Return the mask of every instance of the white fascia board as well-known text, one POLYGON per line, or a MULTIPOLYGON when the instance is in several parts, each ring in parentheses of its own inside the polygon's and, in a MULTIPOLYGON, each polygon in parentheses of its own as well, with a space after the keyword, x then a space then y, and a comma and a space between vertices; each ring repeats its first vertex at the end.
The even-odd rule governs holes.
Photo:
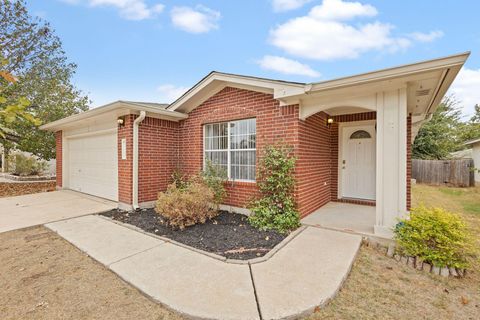
POLYGON ((470 52, 459 54, 441 58, 419 62, 381 70, 351 76, 327 81, 309 84, 305 88, 307 93, 311 92, 361 84, 371 82, 381 81, 401 77, 403 77, 415 74, 456 66, 462 66, 470 54, 470 52))
POLYGON ((193 99, 195 99, 195 104, 198 105, 202 103, 206 96, 200 93, 210 87, 214 87, 216 91, 225 87, 229 86, 263 92, 273 93, 275 99, 298 94, 304 93, 304 84, 279 81, 245 76, 213 72, 203 79, 168 107, 167 110, 176 110, 186 105, 184 112, 189 112, 191 107, 188 102, 193 99))
POLYGON ((40 129, 50 131, 56 131, 70 124, 102 115, 111 112, 144 111, 155 117, 173 121, 177 121, 188 118, 188 115, 181 113, 148 106, 144 106, 132 103, 128 103, 123 101, 115 101, 115 102, 80 113, 40 126, 40 129))

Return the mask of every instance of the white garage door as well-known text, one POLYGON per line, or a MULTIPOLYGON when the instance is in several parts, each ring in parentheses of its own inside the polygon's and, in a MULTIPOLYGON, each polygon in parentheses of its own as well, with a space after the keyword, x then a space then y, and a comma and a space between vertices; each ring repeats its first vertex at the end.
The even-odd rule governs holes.
POLYGON ((97 196, 116 201, 118 200, 118 173, 117 150, 117 136, 115 132, 107 133, 77 138, 71 138, 67 140, 68 150, 68 186, 70 189, 97 196))

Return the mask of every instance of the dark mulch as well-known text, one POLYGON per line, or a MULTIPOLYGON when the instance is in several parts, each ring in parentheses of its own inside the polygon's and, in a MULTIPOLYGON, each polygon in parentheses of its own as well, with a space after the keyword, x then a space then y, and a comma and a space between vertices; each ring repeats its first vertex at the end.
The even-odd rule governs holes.
POLYGON ((245 260, 263 256, 286 237, 276 232, 270 231, 260 231, 254 228, 249 224, 246 216, 229 212, 223 211, 216 217, 203 224, 199 224, 185 228, 184 230, 175 230, 165 225, 164 219, 152 209, 145 209, 132 212, 128 212, 115 209, 101 214, 107 217, 136 226, 148 232, 171 239, 198 249, 210 252, 232 259, 236 259, 245 260))

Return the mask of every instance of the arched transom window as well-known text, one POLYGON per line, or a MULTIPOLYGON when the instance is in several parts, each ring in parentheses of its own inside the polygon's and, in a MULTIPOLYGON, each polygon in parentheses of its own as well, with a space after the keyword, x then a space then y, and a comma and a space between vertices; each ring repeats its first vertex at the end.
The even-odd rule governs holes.
POLYGON ((350 139, 366 139, 371 138, 371 134, 364 130, 357 130, 351 134, 350 139))

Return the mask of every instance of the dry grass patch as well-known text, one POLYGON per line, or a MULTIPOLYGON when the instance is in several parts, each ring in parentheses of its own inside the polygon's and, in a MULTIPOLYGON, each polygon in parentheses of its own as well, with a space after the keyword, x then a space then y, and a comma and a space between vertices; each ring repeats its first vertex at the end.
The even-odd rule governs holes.
POLYGON ((405 319, 414 315, 416 319, 477 319, 480 312, 480 279, 477 273, 469 273, 465 279, 444 278, 421 272, 398 263, 394 260, 385 256, 376 250, 365 246, 361 250, 350 275, 341 291, 335 299, 324 308, 317 311, 308 319, 405 319))
MULTIPOLYGON (((324 308, 312 315, 309 319, 405 319, 413 316, 419 319, 478 319, 480 312, 480 269, 477 263, 464 279, 452 278, 444 278, 419 271, 401 264, 372 248, 363 246, 348 278, 343 288, 336 298, 324 308)), ((413 206, 421 205, 441 207, 447 210, 461 214, 466 219, 480 239, 480 187, 472 188, 452 188, 414 185, 412 194, 413 206)))
POLYGON ((139 291, 127 284, 110 271, 71 245, 51 231, 43 227, 35 227, 0 234, 0 315, 1 320, 12 319, 152 319, 158 320, 165 319, 177 320, 182 318, 176 315, 144 296, 139 291))

